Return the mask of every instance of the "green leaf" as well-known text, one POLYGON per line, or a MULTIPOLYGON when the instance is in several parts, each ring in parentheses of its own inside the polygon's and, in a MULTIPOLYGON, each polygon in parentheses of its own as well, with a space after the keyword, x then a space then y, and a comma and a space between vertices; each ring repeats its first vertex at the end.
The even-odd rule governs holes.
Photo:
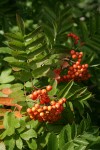
POLYGON ((58 94, 59 97, 67 97, 67 95, 72 87, 73 85, 73 81, 70 81, 58 94))
POLYGON ((16 145, 18 149, 22 150, 23 144, 22 139, 19 137, 20 138, 16 139, 16 145))
POLYGON ((73 140, 77 135, 77 126, 74 122, 71 126, 71 136, 73 140))
POLYGON ((98 140, 97 139, 97 137, 93 135, 88 133, 84 133, 82 136, 82 138, 89 141, 90 142, 98 140))
MULTIPOLYGON (((15 116, 13 112, 7 112, 4 117, 4 119, 3 123, 5 128, 9 130, 7 131, 11 130, 12 127, 12 130, 14 130, 14 128, 19 128, 20 126, 20 124, 17 117, 16 119, 15 116)), ((15 131, 13 131, 13 132, 14 132, 15 131)))
POLYGON ((27 71, 30 70, 29 67, 28 63, 24 62, 10 62, 10 64, 14 67, 16 67, 27 71))
POLYGON ((8 47, 0 47, 0 54, 7 54, 5 53, 10 54, 12 53, 12 50, 8 47))
POLYGON ((19 33, 14 34, 16 33, 6 33, 4 34, 6 38, 10 41, 14 40, 18 41, 23 42, 23 36, 19 33))
POLYGON ((67 141, 68 143, 68 140, 66 136, 66 132, 64 131, 66 131, 66 127, 64 127, 61 131, 58 137, 59 143, 59 148, 61 148, 62 150, 62 148, 67 141))
POLYGON ((86 22, 82 20, 81 22, 80 20, 80 26, 82 34, 82 36, 85 42, 87 40, 88 36, 88 31, 87 27, 86 22))
POLYGON ((90 93, 86 93, 84 96, 80 97, 80 101, 82 102, 88 99, 92 98, 92 94, 90 93))
POLYGON ((74 111, 73 104, 72 102, 68 102, 69 104, 70 110, 73 111, 74 111))
POLYGON ((86 150, 86 146, 83 145, 79 145, 79 146, 74 149, 76 150, 86 150))
POLYGON ((5 57, 4 60, 10 63, 13 62, 18 62, 18 60, 13 57, 5 57))
POLYGON ((11 41, 8 43, 10 48, 13 50, 18 51, 24 51, 25 50, 25 46, 24 43, 17 41, 11 40, 13 41, 11 41))
POLYGON ((41 77, 46 76, 50 69, 48 65, 43 65, 45 66, 40 66, 42 67, 35 69, 36 70, 32 71, 32 74, 34 78, 38 78, 41 77))
POLYGON ((28 56, 28 60, 29 59, 36 57, 36 55, 38 55, 42 53, 46 47, 45 43, 44 45, 41 46, 37 48, 35 46, 34 51, 33 49, 31 53, 31 51, 29 52, 27 58, 28 56))
POLYGON ((37 150, 37 145, 36 140, 32 139, 28 140, 30 141, 26 141, 28 145, 29 148, 33 150, 37 150))
POLYGON ((56 94, 57 90, 57 80, 53 80, 53 82, 49 84, 52 85, 52 89, 49 93, 49 95, 53 95, 52 96, 56 94))
POLYGON ((53 132, 57 134, 60 132, 63 127, 62 125, 58 124, 47 124, 47 126, 46 126, 48 131, 51 132, 53 132))
POLYGON ((6 129, 9 128, 8 117, 8 113, 5 113, 4 120, 3 119, 3 124, 6 129))
POLYGON ((7 137, 4 141, 4 142, 6 146, 7 150, 14 150, 15 144, 15 139, 14 138, 10 136, 11 137, 7 137))
POLYGON ((27 131, 21 134, 20 133, 21 138, 25 140, 29 140, 29 139, 34 137, 37 138, 37 132, 36 134, 35 130, 31 129, 27 131))
POLYGON ((86 140, 81 138, 76 138, 75 137, 74 142, 80 145, 85 145, 86 146, 90 143, 86 140))
POLYGON ((7 69, 7 70, 1 72, 0 79, 0 83, 2 83, 2 84, 11 82, 15 79, 14 76, 10 75, 12 70, 11 69, 7 69))
POLYGON ((13 92, 8 96, 15 99, 14 100, 13 103, 16 103, 20 101, 25 101, 26 99, 25 94, 24 96, 24 91, 22 90, 18 90, 13 92))
POLYGON ((0 136, 0 140, 4 139, 7 135, 7 130, 5 130, 0 136))
POLYGON ((57 136, 53 133, 51 133, 49 137, 48 143, 47 146, 47 150, 58 150, 58 141, 57 136))
POLYGON ((11 84, 1 84, 0 86, 0 90, 4 89, 5 88, 10 88, 11 86, 11 84))
POLYGON ((32 32, 25 36, 25 39, 26 41, 32 38, 40 33, 41 33, 41 27, 39 27, 32 32))
POLYGON ((78 134, 82 134, 86 129, 86 127, 85 120, 83 119, 78 127, 78 132, 77 130, 78 134))
POLYGON ((26 45, 26 49, 28 49, 32 47, 37 46, 37 45, 42 43, 43 45, 44 37, 45 36, 43 36, 39 38, 34 41, 28 41, 30 42, 26 45))
POLYGON ((35 130, 41 126, 41 123, 37 121, 39 120, 33 120, 35 121, 32 120, 28 122, 27 123, 26 127, 29 128, 31 128, 35 130))
POLYGON ((78 89, 74 88, 77 90, 75 90, 67 96, 67 99, 76 99, 74 98, 78 97, 83 94, 87 91, 87 88, 85 87, 81 88, 79 87, 78 89))
POLYGON ((47 145, 49 136, 50 134, 50 132, 46 133, 48 132, 44 132, 43 134, 38 137, 37 143, 40 143, 41 147, 43 148, 47 145))
POLYGON ((71 141, 72 139, 71 134, 72 130, 71 132, 71 126, 68 124, 65 129, 67 130, 65 130, 66 132, 68 141, 71 141))
MULTIPOLYGON (((84 111, 84 107, 82 103, 76 99, 77 100, 73 101, 73 106, 78 109, 79 113, 82 115, 84 111)), ((80 99, 81 99, 81 98, 80 97, 80 99)))
POLYGON ((7 136, 9 136, 14 135, 15 131, 15 130, 13 126, 12 126, 8 128, 7 131, 7 136))
POLYGON ((19 83, 15 83, 17 84, 12 84, 11 87, 12 91, 15 92, 19 90, 23 89, 23 84, 19 83))
POLYGON ((17 23, 19 27, 20 31, 22 34, 23 36, 25 33, 25 29, 23 20, 17 13, 16 17, 17 23))
POLYGON ((26 70, 23 70, 19 72, 16 72, 14 75, 16 79, 22 81, 20 82, 25 82, 31 79, 32 77, 32 76, 31 72, 30 72, 26 70))
POLYGON ((61 150, 74 150, 74 143, 73 142, 69 142, 65 144, 61 150))

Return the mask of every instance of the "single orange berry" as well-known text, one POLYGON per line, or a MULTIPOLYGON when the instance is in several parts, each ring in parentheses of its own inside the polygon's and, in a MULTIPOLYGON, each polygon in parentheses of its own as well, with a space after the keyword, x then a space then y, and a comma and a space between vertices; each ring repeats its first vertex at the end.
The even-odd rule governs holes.
POLYGON ((63 102, 65 103, 66 102, 66 98, 62 98, 63 102))
POLYGON ((42 118, 44 116, 44 112, 41 112, 40 115, 42 118))
POLYGON ((41 92, 41 94, 46 94, 47 90, 46 92, 46 89, 42 89, 41 92))
POLYGON ((48 106, 48 111, 51 111, 52 110, 52 106, 48 106))
POLYGON ((53 90, 52 89, 52 87, 53 86, 50 85, 46 86, 46 90, 49 91, 53 90))
POLYGON ((77 58, 77 56, 78 55, 74 54, 72 56, 73 59, 77 58))
POLYGON ((32 107, 32 112, 36 111, 36 108, 34 107, 32 107))
POLYGON ((27 113, 31 113, 32 112, 31 108, 28 108, 27 111, 27 113))
POLYGON ((36 108, 40 108, 40 105, 39 104, 35 104, 34 107, 36 108))
POLYGON ((51 105, 55 105, 56 103, 56 102, 52 100, 50 103, 51 105))
POLYGON ((31 94, 27 96, 31 99, 33 99, 33 95, 31 94))

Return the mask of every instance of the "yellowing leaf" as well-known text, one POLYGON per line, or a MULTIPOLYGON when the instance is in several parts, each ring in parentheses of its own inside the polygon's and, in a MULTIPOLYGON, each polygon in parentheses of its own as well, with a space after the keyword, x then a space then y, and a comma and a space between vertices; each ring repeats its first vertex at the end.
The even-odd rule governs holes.
POLYGON ((14 99, 12 98, 4 97, 0 97, 0 104, 3 105, 9 106, 13 106, 18 107, 16 108, 20 111, 22 108, 23 107, 17 104, 12 103, 14 99))

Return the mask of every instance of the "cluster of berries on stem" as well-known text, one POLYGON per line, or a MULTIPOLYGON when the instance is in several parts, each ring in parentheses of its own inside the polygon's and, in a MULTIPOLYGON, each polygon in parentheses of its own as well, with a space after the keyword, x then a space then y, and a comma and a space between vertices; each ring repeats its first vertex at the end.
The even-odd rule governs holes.
POLYGON ((28 115, 29 113, 30 118, 34 120, 38 120, 40 122, 47 122, 52 123, 60 119, 61 115, 62 112, 64 108, 63 105, 66 101, 66 99, 65 98, 61 98, 61 99, 57 101, 53 100, 50 100, 49 95, 48 97, 48 92, 52 90, 52 86, 49 85, 45 88, 47 89, 40 89, 33 92, 29 96, 31 99, 36 101, 36 102, 32 108, 28 108, 27 111, 28 115))
MULTIPOLYGON (((55 75, 55 79, 59 82, 58 83, 62 82, 66 82, 64 81, 69 82, 71 80, 73 80, 77 82, 87 80, 89 79, 91 75, 89 74, 88 69, 88 64, 82 64, 82 62, 83 52, 78 52, 73 49, 74 50, 70 50, 70 59, 69 57, 66 61, 66 64, 65 62, 63 63, 64 65, 67 64, 67 68, 66 66, 67 69, 66 74, 62 75, 63 69, 63 67, 55 69, 54 71, 55 75)), ((79 39, 80 38, 76 35, 72 33, 69 33, 68 36, 69 37, 73 38, 75 40, 74 44, 77 44, 79 39)))

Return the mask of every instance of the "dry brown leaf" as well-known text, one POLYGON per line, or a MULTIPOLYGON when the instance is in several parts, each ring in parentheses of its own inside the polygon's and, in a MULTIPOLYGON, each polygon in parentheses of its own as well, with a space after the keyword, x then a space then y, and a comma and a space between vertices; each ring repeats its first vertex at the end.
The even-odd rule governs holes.
POLYGON ((13 101, 15 99, 6 97, 0 97, 0 104, 3 105, 10 106, 14 106, 20 111, 22 108, 22 106, 17 104, 14 104, 13 101))
POLYGON ((9 88, 4 88, 4 90, 3 88, 1 92, 4 94, 8 95, 12 93, 12 90, 9 88))

